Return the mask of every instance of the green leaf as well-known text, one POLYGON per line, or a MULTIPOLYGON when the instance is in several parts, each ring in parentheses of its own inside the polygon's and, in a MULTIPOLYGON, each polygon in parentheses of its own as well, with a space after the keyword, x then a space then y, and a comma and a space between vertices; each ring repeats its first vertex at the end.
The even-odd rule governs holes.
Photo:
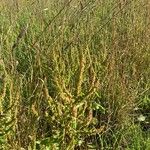
POLYGON ((10 125, 14 122, 15 119, 13 119, 5 123, 5 125, 6 127, 10 125))
POLYGON ((12 127, 13 129, 13 125, 11 126, 7 129, 5 130, 5 134, 6 134, 11 131, 13 131, 12 127))
POLYGON ((99 104, 95 102, 94 102, 92 106, 93 109, 95 110, 99 110, 104 113, 105 112, 105 108, 99 104))
POLYGON ((50 143, 50 138, 46 138, 44 139, 39 143, 42 145, 48 146, 50 143))

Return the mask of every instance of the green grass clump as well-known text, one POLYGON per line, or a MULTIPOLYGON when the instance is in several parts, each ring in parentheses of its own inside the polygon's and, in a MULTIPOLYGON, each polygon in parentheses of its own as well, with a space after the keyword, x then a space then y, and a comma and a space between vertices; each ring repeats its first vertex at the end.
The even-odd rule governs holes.
POLYGON ((149 117, 150 103, 150 43, 150 4, 148 0, 131 0, 127 1, 119 0, 86 0, 82 1, 74 0, 29 1, 21 0, 16 0, 12 2, 1 0, 0 13, 1 11, 0 22, 0 106, 0 149, 9 150, 9 149, 18 150, 24 149, 31 150, 88 150, 92 149, 105 150, 107 149, 118 150, 124 149, 129 150, 146 150, 150 149, 149 137, 150 121, 149 117))

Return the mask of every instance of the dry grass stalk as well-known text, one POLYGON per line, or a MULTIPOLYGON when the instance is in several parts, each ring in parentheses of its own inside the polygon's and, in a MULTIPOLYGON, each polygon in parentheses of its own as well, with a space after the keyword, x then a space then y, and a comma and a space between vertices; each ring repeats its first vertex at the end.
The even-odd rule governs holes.
POLYGON ((77 88, 76 95, 79 96, 80 95, 82 87, 80 86, 82 86, 83 78, 84 71, 85 67, 85 59, 83 54, 81 54, 80 63, 79 70, 79 74, 77 83, 77 87, 76 90, 77 88))
POLYGON ((93 67, 91 65, 89 68, 89 79, 90 91, 94 86, 96 78, 96 74, 93 67))
POLYGON ((4 81, 2 94, 0 96, 0 113, 4 111, 3 110, 2 103, 6 95, 7 82, 5 81, 4 81))
POLYGON ((0 65, 1 69, 0 67, 1 70, 0 71, 2 71, 2 75, 0 81, 1 79, 0 83, 1 81, 2 83, 0 86, 2 86, 2 93, 0 93, 0 113, 4 112, 3 111, 2 103, 6 95, 6 91, 8 82, 8 77, 7 73, 5 69, 4 61, 1 59, 0 60, 0 65))
POLYGON ((87 126, 91 124, 93 117, 93 110, 89 108, 88 116, 87 121, 88 121, 86 125, 87 125, 87 126))
POLYGON ((90 98, 90 95, 91 97, 99 86, 99 80, 97 80, 96 82, 95 80, 94 87, 91 87, 93 88, 89 90, 85 95, 83 100, 86 100, 90 98))
POLYGON ((60 97, 63 101, 64 105, 66 103, 71 103, 71 99, 70 94, 67 94, 70 92, 65 93, 63 88, 63 84, 60 79, 61 78, 54 77, 54 80, 56 84, 56 87, 59 93, 60 97))
POLYGON ((72 111, 72 116, 75 118, 77 118, 78 112, 77 114, 78 111, 76 106, 73 106, 72 111))

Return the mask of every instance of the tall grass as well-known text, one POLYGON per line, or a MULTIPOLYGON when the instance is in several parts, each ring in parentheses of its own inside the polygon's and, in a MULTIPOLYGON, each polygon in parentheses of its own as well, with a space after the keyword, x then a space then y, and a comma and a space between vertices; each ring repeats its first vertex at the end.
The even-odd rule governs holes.
POLYGON ((53 150, 59 149, 64 150, 78 149, 85 150, 96 149, 101 150, 110 149, 115 150, 120 149, 150 149, 149 132, 150 122, 149 118, 150 98, 150 58, 150 4, 148 0, 130 0, 126 1, 118 0, 86 0, 82 1, 72 0, 30 1, 16 0, 12 2, 2 0, 0 9, 1 13, 0 20, 0 38, 1 42, 0 51, 0 149, 12 149, 16 150, 24 149, 33 150, 37 149, 42 150, 48 149, 53 150), (143 115, 144 119, 138 118, 143 115))

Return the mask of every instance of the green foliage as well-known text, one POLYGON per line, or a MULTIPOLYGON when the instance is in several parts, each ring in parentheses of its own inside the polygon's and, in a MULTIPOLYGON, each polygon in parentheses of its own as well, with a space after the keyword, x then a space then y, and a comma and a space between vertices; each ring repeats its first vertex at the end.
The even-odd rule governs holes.
POLYGON ((115 0, 103 0, 99 1, 87 0, 80 1, 74 0, 29 1, 23 0, 16 0, 12 3, 5 0, 1 0, 0 33, 0 120, 0 149, 4 149, 53 150, 66 150, 115 149, 149 149, 149 134, 150 82, 149 78, 150 74, 150 61, 149 57, 150 46, 149 29, 150 21, 149 17, 150 13, 150 3, 146 0, 134 0, 130 1, 115 0))

